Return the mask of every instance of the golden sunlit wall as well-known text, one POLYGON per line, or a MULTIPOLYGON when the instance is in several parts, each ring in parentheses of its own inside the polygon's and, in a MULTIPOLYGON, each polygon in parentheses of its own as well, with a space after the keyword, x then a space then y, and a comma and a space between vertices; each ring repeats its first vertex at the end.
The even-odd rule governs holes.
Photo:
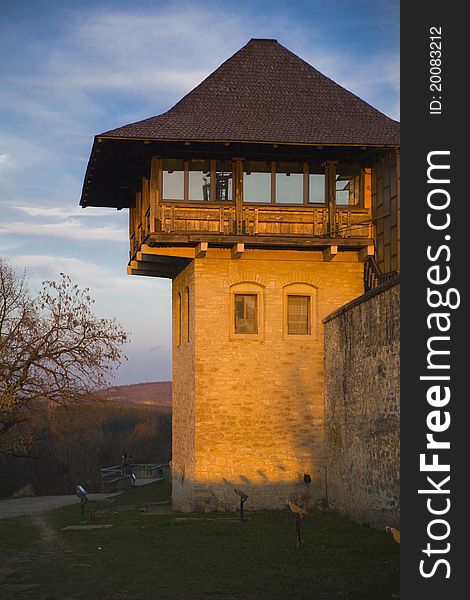
POLYGON ((246 250, 239 258, 232 258, 230 250, 209 249, 205 257, 194 260, 173 282, 173 411, 173 500, 175 508, 183 510, 234 510, 239 500, 232 489, 239 487, 250 496, 247 508, 282 508, 289 499, 314 502, 324 497, 324 451, 323 447, 324 403, 323 383, 324 357, 322 319, 337 308, 361 294, 363 289, 363 266, 354 252, 341 253, 328 263, 320 252, 246 250), (255 333, 239 333, 235 327, 235 297, 238 293, 257 297, 257 327, 255 333), (289 294, 309 297, 309 331, 303 335, 288 333, 287 308, 289 294), (185 337, 187 311, 184 299, 189 287, 189 342, 185 337), (304 474, 311 476, 312 484, 304 484, 304 474))

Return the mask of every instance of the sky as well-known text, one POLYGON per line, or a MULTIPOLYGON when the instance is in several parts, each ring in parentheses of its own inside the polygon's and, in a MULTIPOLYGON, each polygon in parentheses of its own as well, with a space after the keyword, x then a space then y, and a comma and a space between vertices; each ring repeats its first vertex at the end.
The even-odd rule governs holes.
POLYGON ((224 1, 106 0, 0 0, 0 254, 20 270, 26 268, 33 286, 46 279, 56 279, 63 271, 82 287, 89 287, 95 300, 95 312, 100 316, 115 317, 132 336, 124 351, 128 358, 116 372, 115 384, 171 380, 171 281, 164 279, 127 276, 128 248, 128 212, 94 208, 81 209, 78 205, 94 135, 166 111, 252 38, 274 38, 307 62, 390 117, 399 120, 399 0, 224 1))

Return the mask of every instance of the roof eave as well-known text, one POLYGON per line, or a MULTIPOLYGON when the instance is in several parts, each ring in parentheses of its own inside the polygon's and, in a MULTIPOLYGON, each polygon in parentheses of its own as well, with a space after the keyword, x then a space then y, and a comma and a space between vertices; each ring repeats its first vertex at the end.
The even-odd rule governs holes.
POLYGON ((171 138, 112 136, 99 135, 95 137, 95 143, 98 142, 114 140, 125 141, 141 141, 150 143, 153 142, 166 142, 195 143, 257 144, 270 145, 300 146, 311 147, 361 147, 366 146, 372 148, 396 148, 400 147, 400 143, 372 143, 368 142, 354 143, 311 142, 268 140, 224 139, 207 139, 185 138, 171 138))

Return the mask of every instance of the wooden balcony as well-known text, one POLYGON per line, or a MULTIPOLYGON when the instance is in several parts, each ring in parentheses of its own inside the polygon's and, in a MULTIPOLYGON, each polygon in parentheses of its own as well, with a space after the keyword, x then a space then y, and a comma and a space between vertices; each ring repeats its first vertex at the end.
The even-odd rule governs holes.
POLYGON ((155 217, 151 217, 150 206, 143 202, 130 209, 130 252, 133 257, 143 243, 176 244, 185 244, 194 245, 195 242, 204 241, 220 245, 229 244, 239 241, 257 247, 269 245, 294 247, 317 246, 325 246, 331 244, 331 240, 336 240, 339 245, 361 247, 369 244, 373 236, 369 210, 365 208, 347 207, 336 207, 335 211, 334 228, 331 227, 327 207, 276 205, 243 205, 239 211, 235 204, 168 201, 164 201, 158 207, 155 217))
POLYGON ((369 208, 335 207, 332 229, 328 208, 324 206, 265 204, 261 205, 245 204, 238 208, 235 203, 163 201, 152 209, 146 195, 137 194, 136 207, 130 209, 130 273, 173 278, 193 258, 203 255, 208 246, 222 248, 233 248, 237 245, 248 248, 304 250, 323 250, 328 257, 339 250, 353 250, 361 252, 365 257, 371 254, 373 247, 373 234, 369 208))

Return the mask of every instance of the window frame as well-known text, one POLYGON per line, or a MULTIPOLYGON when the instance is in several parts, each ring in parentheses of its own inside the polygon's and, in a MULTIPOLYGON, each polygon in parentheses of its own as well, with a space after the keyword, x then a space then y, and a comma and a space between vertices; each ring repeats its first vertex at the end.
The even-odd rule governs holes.
POLYGON ((234 188, 235 176, 235 160, 231 159, 200 159, 196 158, 192 159, 184 159, 172 157, 164 157, 161 162, 159 178, 159 185, 161 192, 162 201, 167 202, 183 203, 187 202, 205 204, 210 203, 220 203, 226 205, 232 205, 235 201, 235 192, 234 188), (190 169, 190 160, 208 160, 210 168, 210 178, 211 182, 216 182, 217 163, 225 161, 230 162, 232 166, 232 200, 216 200, 216 185, 210 185, 210 191, 208 200, 200 199, 190 199, 189 192, 190 183, 189 179, 190 169), (164 178, 164 160, 183 160, 183 198, 179 199, 169 198, 165 197, 164 178))
POLYGON ((243 204, 249 206, 257 207, 270 206, 275 206, 284 208, 305 206, 316 207, 326 207, 328 195, 327 189, 328 181, 326 167, 323 167, 324 185, 324 196, 322 202, 310 202, 310 180, 308 176, 317 174, 317 172, 310 173, 310 168, 314 165, 304 161, 281 160, 275 161, 264 161, 271 163, 271 168, 270 175, 271 179, 270 194, 270 199, 262 202, 251 202, 245 198, 245 193, 244 189, 247 172, 246 164, 251 162, 247 159, 244 159, 242 172, 243 176, 242 184, 243 200, 243 204), (278 174, 277 167, 277 163, 287 163, 285 162, 302 163, 303 167, 303 186, 302 201, 294 203, 288 202, 277 202, 277 192, 276 175, 278 174))
POLYGON ((265 313, 264 304, 264 286, 253 282, 241 282, 231 286, 229 293, 229 317, 230 321, 229 332, 229 340, 248 340, 259 341, 264 339, 264 317, 265 313), (257 333, 237 333, 235 327, 235 300, 237 295, 253 295, 257 297, 256 303, 257 311, 257 333))
POLYGON ((293 341, 310 341, 317 340, 318 336, 317 317, 317 288, 311 284, 303 283, 294 283, 288 285, 283 288, 283 339, 293 341), (308 327, 309 333, 305 334, 293 334, 288 332, 289 327, 288 316, 288 304, 290 296, 309 297, 309 304, 308 327))
POLYGON ((365 168, 359 161, 335 161, 333 164, 333 173, 332 182, 334 186, 334 190, 333 190, 335 205, 339 208, 353 208, 360 209, 365 207, 365 168), (355 204, 338 202, 337 176, 341 174, 339 167, 340 163, 345 163, 353 167, 357 167, 359 171, 358 176, 358 202, 355 204))
MULTIPOLYGON (((234 295, 234 299, 235 303, 234 308, 234 329, 236 334, 245 334, 254 335, 258 334, 259 327, 258 324, 258 294, 252 293, 244 293, 236 292, 234 295), (254 298, 254 316, 253 331, 242 331, 237 329, 237 312, 238 314, 237 306, 238 300, 241 298, 245 299, 249 298, 254 298)), ((244 320, 246 321, 249 319, 245 318, 247 311, 247 304, 246 300, 243 301, 244 316, 244 320)))
POLYGON ((245 179, 247 175, 247 168, 250 164, 250 159, 245 158, 219 159, 186 159, 171 157, 164 157, 161 161, 159 177, 159 188, 161 192, 161 199, 165 202, 205 204, 211 203, 227 205, 232 205, 236 203, 237 185, 241 186, 239 192, 244 206, 260 207, 274 206, 286 209, 304 206, 315 208, 328 207, 328 198, 334 198, 334 205, 340 208, 362 209, 365 205, 365 168, 359 160, 348 161, 330 160, 322 162, 324 172, 320 173, 316 170, 311 173, 311 169, 318 169, 319 161, 305 161, 281 160, 261 161, 271 164, 271 170, 265 172, 270 174, 270 198, 262 202, 251 202, 244 197, 245 179), (189 197, 189 166, 190 160, 208 160, 210 164, 210 182, 216 182, 217 162, 226 161, 232 164, 232 200, 216 200, 216 185, 210 185, 210 192, 208 200, 194 200, 189 197), (288 202, 277 202, 276 178, 277 172, 276 164, 288 162, 303 163, 303 201, 294 203, 288 202), (337 202, 336 177, 338 173, 338 166, 341 162, 357 166, 359 170, 358 189, 358 204, 345 204, 337 202), (164 160, 183 160, 183 199, 166 198, 163 182, 164 160), (322 202, 310 202, 310 175, 324 175, 324 198, 322 202), (236 176, 237 164, 241 165, 242 180, 237 183, 236 176))

